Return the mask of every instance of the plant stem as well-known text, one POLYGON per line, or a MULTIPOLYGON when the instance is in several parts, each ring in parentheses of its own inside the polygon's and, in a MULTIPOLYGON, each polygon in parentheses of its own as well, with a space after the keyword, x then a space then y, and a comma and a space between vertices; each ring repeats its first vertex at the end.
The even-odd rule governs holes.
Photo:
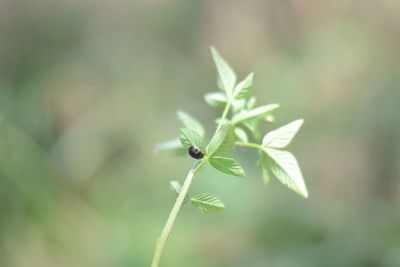
POLYGON ((260 149, 262 149, 262 146, 258 144, 252 143, 238 142, 234 143, 238 146, 245 147, 260 149))
MULTIPOLYGON (((179 193, 175 203, 172 209, 165 225, 160 236, 157 241, 156 247, 152 262, 151 267, 158 267, 161 259, 162 253, 173 226, 181 207, 185 200, 188 191, 195 175, 200 169, 207 161, 207 156, 200 161, 195 161, 192 167, 189 171, 186 177, 180 192, 179 193)), ((223 125, 225 120, 228 115, 231 104, 231 101, 228 101, 226 105, 215 133, 217 133, 223 125)))
POLYGON ((207 160, 206 158, 201 161, 195 161, 192 167, 189 171, 186 177, 180 192, 172 209, 165 225, 160 236, 157 241, 156 247, 152 262, 151 267, 158 267, 161 259, 162 253, 173 226, 180 209, 184 201, 190 186, 194 177, 197 172, 205 163, 207 160))
POLYGON ((220 120, 216 131, 217 133, 223 125, 224 122, 227 116, 231 105, 231 101, 229 99, 226 105, 220 120))

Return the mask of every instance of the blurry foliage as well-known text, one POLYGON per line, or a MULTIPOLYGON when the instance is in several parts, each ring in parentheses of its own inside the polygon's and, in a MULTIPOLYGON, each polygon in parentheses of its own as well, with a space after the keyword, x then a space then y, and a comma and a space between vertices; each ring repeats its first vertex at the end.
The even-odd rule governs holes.
MULTIPOLYGON (((199 189, 213 187, 226 204, 226 211, 218 216, 218 224, 188 209, 178 221, 167 250, 164 266, 361 266, 400 267, 400 145, 399 76, 400 4, 395 1, 256 1, 252 2, 232 1, 47 1, 5 0, 0 3, 0 266, 145 266, 149 264, 154 241, 162 224, 159 218, 166 215, 175 194, 166 190, 169 180, 182 178, 181 165, 191 166, 189 160, 152 156, 153 144, 178 134, 174 107, 178 106, 193 113, 203 122, 216 116, 217 111, 201 112, 205 104, 196 100, 214 88, 214 71, 208 55, 208 45, 216 45, 239 71, 251 70, 258 74, 253 89, 262 102, 278 102, 282 107, 275 126, 303 113, 307 122, 292 149, 302 160, 302 167, 309 186, 310 200, 305 203, 273 181, 267 189, 259 187, 259 172, 248 171, 248 181, 237 181, 225 188, 225 177, 206 169, 202 178, 194 182, 199 189), (244 201, 233 200, 239 192, 244 201)), ((244 168, 255 159, 241 159, 244 168)))

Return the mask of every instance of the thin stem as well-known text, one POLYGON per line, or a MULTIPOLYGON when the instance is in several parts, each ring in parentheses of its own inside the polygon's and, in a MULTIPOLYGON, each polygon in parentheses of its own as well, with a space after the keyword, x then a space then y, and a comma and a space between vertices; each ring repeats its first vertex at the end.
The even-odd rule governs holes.
POLYGON ((262 149, 262 146, 258 144, 252 143, 238 142, 234 143, 238 146, 245 147, 260 149, 262 149))
POLYGON ((192 167, 189 171, 186 177, 183 185, 169 216, 160 236, 157 241, 155 252, 153 258, 151 267, 158 267, 160 262, 161 256, 168 238, 180 209, 184 201, 190 186, 195 175, 199 170, 205 163, 206 159, 201 160, 203 161, 195 161, 192 167))
MULTIPOLYGON (((192 167, 189 171, 186 177, 180 192, 179 193, 175 203, 172 209, 165 225, 159 238, 158 238, 152 262, 151 267, 159 267, 159 265, 164 248, 173 226, 181 207, 184 202, 193 179, 195 175, 207 161, 207 156, 200 161, 196 161, 192 167)), ((228 115, 231 104, 231 101, 228 101, 227 105, 226 105, 216 131, 217 133, 223 125, 223 123, 228 115)))
POLYGON ((226 105, 221 118, 218 125, 216 132, 218 132, 223 125, 224 122, 227 116, 231 105, 231 101, 229 100, 228 99, 227 105, 226 105))

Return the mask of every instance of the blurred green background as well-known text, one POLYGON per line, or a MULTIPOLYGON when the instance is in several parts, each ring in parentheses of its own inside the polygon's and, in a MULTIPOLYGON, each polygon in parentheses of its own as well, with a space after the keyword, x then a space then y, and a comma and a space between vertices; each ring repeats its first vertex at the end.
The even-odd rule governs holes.
POLYGON ((290 149, 298 157, 310 194, 309 200, 304 200, 273 179, 266 188, 254 164, 257 154, 251 151, 235 155, 248 173, 247 180, 231 177, 207 168, 197 177, 191 190, 194 194, 206 191, 216 194, 225 202, 226 211, 205 216, 188 206, 180 214, 162 260, 162 266, 303 267, 400 267, 400 2, 394 0, 372 1, 261 0, 255 1, 201 0, 99 1, 1 0, 0 5, 0 267, 149 266, 157 238, 176 197, 167 185, 170 179, 182 180, 192 162, 188 157, 154 156, 154 144, 178 136, 180 124, 176 118, 176 110, 183 109, 194 115, 207 125, 208 133, 215 129, 213 121, 222 111, 208 107, 202 99, 205 93, 216 89, 216 74, 208 48, 214 44, 242 78, 251 71, 255 72, 254 91, 261 103, 281 103, 275 122, 267 127, 273 129, 295 119, 304 118, 305 124, 290 149))

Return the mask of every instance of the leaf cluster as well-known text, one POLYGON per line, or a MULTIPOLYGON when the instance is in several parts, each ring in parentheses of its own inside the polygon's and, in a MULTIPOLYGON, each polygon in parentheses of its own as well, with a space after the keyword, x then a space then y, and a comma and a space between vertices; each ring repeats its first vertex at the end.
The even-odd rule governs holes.
MULTIPOLYGON (((246 147, 258 150, 259 158, 257 164, 260 169, 264 182, 268 182, 271 176, 275 176, 278 180, 302 196, 307 197, 308 193, 296 158, 286 149, 293 139, 303 123, 302 119, 296 120, 281 127, 262 135, 259 129, 260 123, 267 123, 275 111, 279 108, 279 104, 272 104, 256 106, 256 98, 252 94, 254 73, 250 73, 242 80, 237 83, 237 76, 231 67, 222 57, 215 48, 210 48, 217 71, 217 82, 218 90, 206 94, 204 98, 207 104, 213 107, 218 107, 223 109, 222 117, 216 119, 217 127, 215 132, 207 143, 204 127, 197 119, 183 111, 178 111, 177 115, 183 126, 179 138, 157 145, 159 152, 169 152, 175 154, 184 154, 190 146, 196 146, 204 152, 205 156, 201 159, 202 163, 208 162, 218 171, 234 176, 245 177, 245 171, 238 161, 231 157, 236 147, 246 147)), ((188 198, 188 201, 203 212, 211 212, 223 209, 225 205, 216 196, 206 193, 188 198)), ((172 181, 171 186, 176 192, 180 193, 180 184, 176 181, 172 181)))

